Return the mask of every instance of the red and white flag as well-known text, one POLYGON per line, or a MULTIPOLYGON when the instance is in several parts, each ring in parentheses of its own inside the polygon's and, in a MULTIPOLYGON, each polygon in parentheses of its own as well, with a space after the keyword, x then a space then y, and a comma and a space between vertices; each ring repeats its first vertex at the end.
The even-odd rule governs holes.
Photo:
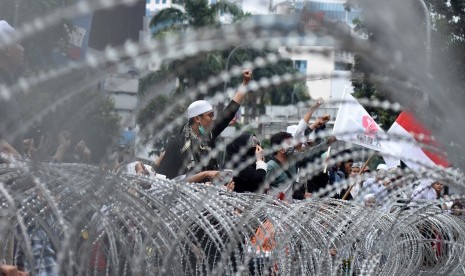
POLYGON ((339 108, 333 130, 333 132, 337 139, 348 142, 378 151, 383 151, 382 143, 382 138, 385 137, 385 133, 364 108, 346 89, 344 92, 340 108, 339 108))
MULTIPOLYGON (((423 165, 448 167, 449 164, 446 158, 440 154, 427 149, 429 147, 433 148, 437 150, 439 147, 439 143, 432 138, 430 131, 415 119, 413 115, 405 111, 403 111, 390 128, 387 133, 392 137, 392 141, 383 144, 383 148, 402 160, 409 168, 417 168, 423 165), (396 139, 396 137, 401 137, 404 139, 396 139)), ((385 158, 386 163, 389 163, 389 159, 393 159, 388 157, 389 158, 385 158)))

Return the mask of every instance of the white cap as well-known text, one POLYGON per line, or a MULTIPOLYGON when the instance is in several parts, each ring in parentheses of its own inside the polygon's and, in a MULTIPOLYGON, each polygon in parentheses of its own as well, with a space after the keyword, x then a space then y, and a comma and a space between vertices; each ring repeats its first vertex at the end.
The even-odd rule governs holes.
POLYGON ((376 167, 377 172, 379 170, 387 170, 388 168, 386 164, 378 164, 377 169, 376 167))
POLYGON ((211 111, 214 109, 213 108, 210 103, 204 100, 198 100, 189 105, 188 109, 187 110, 187 115, 189 119, 209 111, 211 111))
POLYGON ((6 38, 11 36, 15 34, 15 29, 4 20, 0 20, 0 43, 2 43, 6 38))
POLYGON ((371 193, 367 194, 364 196, 364 201, 366 201, 370 199, 376 199, 375 195, 371 193))
POLYGON ((291 125, 287 127, 286 132, 294 136, 296 132, 298 125, 291 125))

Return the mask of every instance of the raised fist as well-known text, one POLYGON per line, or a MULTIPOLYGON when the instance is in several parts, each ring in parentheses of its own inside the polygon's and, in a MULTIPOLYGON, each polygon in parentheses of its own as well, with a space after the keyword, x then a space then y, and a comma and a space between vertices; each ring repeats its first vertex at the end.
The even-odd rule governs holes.
POLYGON ((71 145, 71 133, 67 131, 63 131, 58 134, 59 146, 61 146, 67 148, 71 145))
POLYGON ((248 69, 246 70, 244 70, 242 74, 243 78, 243 84, 247 85, 251 79, 252 77, 252 70, 248 69))
POLYGON ((264 161, 264 153, 263 149, 259 146, 257 144, 255 153, 257 161, 264 161))
POLYGON ((330 122, 331 116, 328 114, 324 114, 321 118, 321 120, 325 123, 327 123, 329 120, 330 122))
POLYGON ((87 146, 84 140, 80 140, 78 144, 75 146, 75 150, 78 155, 84 160, 82 161, 90 162, 91 160, 91 151, 87 146))

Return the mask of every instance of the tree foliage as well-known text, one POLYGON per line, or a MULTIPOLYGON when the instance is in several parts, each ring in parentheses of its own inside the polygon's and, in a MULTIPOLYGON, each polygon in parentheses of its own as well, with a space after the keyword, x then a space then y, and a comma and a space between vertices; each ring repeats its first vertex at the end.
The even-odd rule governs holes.
POLYGON ((44 114, 37 123, 42 131, 47 137, 49 148, 49 153, 53 154, 57 144, 57 135, 62 131, 68 131, 71 133, 73 146, 82 139, 86 141, 87 146, 91 149, 93 161, 97 163, 106 156, 107 152, 119 136, 120 126, 120 118, 114 111, 114 104, 112 100, 100 92, 97 87, 91 87, 87 89, 81 90, 82 84, 88 82, 92 72, 83 71, 75 71, 67 75, 62 76, 58 79, 43 83, 35 87, 31 93, 19 96, 22 116, 24 121, 37 120, 37 114, 44 114))
MULTIPOLYGON (((293 102, 296 103, 299 101, 305 101, 309 100, 308 90, 304 82, 300 82, 296 83, 288 83, 275 87, 271 87, 265 91, 263 90, 254 91, 258 98, 261 106, 268 105, 288 105, 293 102)), ((293 74, 297 73, 292 60, 288 59, 280 59, 277 63, 268 65, 264 67, 254 70, 254 79, 259 80, 263 78, 270 78, 276 75, 293 74)), ((265 57, 274 51, 267 49, 259 49, 248 48, 244 46, 236 51, 230 58, 229 67, 230 68, 235 65, 239 66, 243 64, 244 62, 256 59, 258 57, 265 57)), ((233 87, 237 87, 240 83, 242 81, 240 77, 235 77, 230 83, 233 87)), ((227 58, 232 49, 224 51, 224 57, 227 58)))
POLYGON ((463 83, 465 79, 465 1, 461 0, 452 0, 448 1, 440 0, 424 0, 429 8, 432 15, 433 34, 433 45, 432 50, 433 62, 441 64, 441 71, 445 70, 445 72, 441 72, 455 77, 459 83, 463 83))
POLYGON ((145 128, 159 113, 161 109, 162 110, 171 102, 169 97, 163 95, 159 95, 149 102, 149 104, 144 109, 139 112, 137 119, 137 123, 141 128, 145 128))
POLYGON ((168 31, 179 30, 189 27, 193 28, 197 28, 209 26, 216 26, 221 24, 220 19, 220 13, 230 14, 234 21, 240 20, 247 16, 236 4, 222 0, 210 5, 207 0, 188 0, 181 3, 184 9, 173 7, 166 8, 158 12, 150 21, 150 26, 154 32, 155 37, 161 33, 168 31))
MULTIPOLYGON (((441 75, 450 80, 456 80, 459 84, 465 82, 465 1, 461 0, 424 0, 429 10, 432 24, 432 62, 436 66, 430 69, 434 75, 441 75)), ((386 100, 388 95, 378 88, 376 84, 371 80, 371 75, 378 73, 357 55, 354 69, 355 73, 363 77, 353 81, 356 97, 362 97, 371 99, 386 100)), ((421 6, 415 2, 413 6, 413 10, 419 12, 416 15, 420 21, 413 26, 409 26, 409 32, 414 33, 421 39, 417 42, 419 49, 426 48, 423 44, 425 29, 423 16, 421 6)), ((368 111, 377 117, 377 121, 382 124, 384 128, 388 128, 395 119, 397 114, 381 109, 369 109, 368 111)), ((363 21, 358 20, 354 22, 356 26, 356 31, 363 33, 373 42, 377 43, 378 35, 377 30, 366 25, 363 21)), ((427 53, 420 49, 420 53, 414 53, 422 56, 427 53)), ((443 89, 448 89, 455 86, 451 85, 443 89)))
MULTIPOLYGON (((173 104, 173 98, 163 95, 159 95, 152 99, 149 103, 144 109, 139 112, 137 119, 137 123, 142 130, 151 124, 153 124, 153 120, 157 118, 161 111, 165 109, 166 106, 173 104)), ((154 154, 159 155, 164 148, 168 139, 170 134, 167 133, 161 137, 157 135, 157 139, 152 140, 153 151, 149 154, 154 154)), ((168 120, 172 120, 175 119, 176 114, 170 114, 168 120)), ((178 115, 183 113, 183 109, 177 109, 178 115)))
MULTIPOLYGON (((31 92, 24 95, 19 95, 22 116, 25 121, 34 120, 41 113, 57 103, 56 107, 50 109, 38 123, 48 139, 50 147, 50 154, 53 154, 54 146, 57 142, 57 134, 65 129, 71 133, 73 145, 83 138, 92 152, 93 161, 98 162, 105 155, 109 145, 112 145, 119 134, 120 126, 120 118, 114 111, 114 103, 99 91, 97 86, 86 89, 65 101, 61 103, 60 99, 66 98, 69 94, 77 91, 87 82, 94 72, 81 70, 72 72, 57 79, 52 79, 34 87, 31 92)), ((63 21, 25 39, 21 43, 25 49, 26 74, 46 70, 57 65, 54 61, 57 54, 66 53, 69 48, 70 36, 74 30, 74 24, 70 21, 63 21)), ((77 0, 47 0, 33 1, 1 0, 0 5, 0 19, 6 20, 14 27, 18 29, 24 24, 32 22, 37 18, 43 18, 51 13, 74 4, 77 0)))
MULTIPOLYGON (((354 71, 363 77, 360 79, 355 79, 351 82, 354 88, 354 93, 353 95, 357 98, 366 98, 372 100, 376 99, 382 101, 388 100, 387 94, 381 90, 377 88, 376 84, 371 80, 371 73, 375 71, 367 65, 360 56, 356 55, 355 62, 354 71)), ((372 116, 383 129, 387 130, 394 122, 399 114, 399 113, 391 110, 387 110, 382 108, 378 108, 366 107, 367 112, 372 116)))
MULTIPOLYGON (((154 38, 158 39, 166 36, 179 34, 180 32, 187 31, 191 28, 195 29, 202 27, 215 27, 221 25, 220 16, 220 11, 231 15, 234 21, 239 20, 247 16, 238 6, 233 3, 226 1, 219 1, 213 4, 209 5, 207 0, 191 0, 189 1, 180 1, 184 8, 169 7, 158 12, 150 21, 150 27, 153 33, 154 38)), ((160 71, 150 74, 145 78, 154 80, 161 75, 175 74, 182 84, 178 88, 178 93, 184 93, 187 87, 195 87, 197 83, 207 80, 211 76, 220 73, 224 67, 224 62, 221 52, 215 52, 207 52, 201 53, 193 57, 187 57, 180 60, 173 60, 163 65, 160 71)), ((143 80, 141 89, 145 92, 150 85, 149 81, 143 80)))

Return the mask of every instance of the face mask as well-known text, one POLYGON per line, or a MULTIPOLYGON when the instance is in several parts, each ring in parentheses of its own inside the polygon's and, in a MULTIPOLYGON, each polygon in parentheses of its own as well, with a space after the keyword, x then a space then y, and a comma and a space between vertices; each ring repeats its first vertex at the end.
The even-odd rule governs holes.
POLYGON ((199 132, 201 136, 205 136, 206 132, 206 131, 202 125, 200 123, 198 130, 199 128, 199 132))
POLYGON ((208 132, 202 125, 199 120, 199 125, 198 129, 200 136, 207 136, 208 132))
POLYGON ((288 157, 292 156, 292 154, 293 156, 295 152, 295 148, 292 146, 288 147, 285 150, 284 154, 288 157))

